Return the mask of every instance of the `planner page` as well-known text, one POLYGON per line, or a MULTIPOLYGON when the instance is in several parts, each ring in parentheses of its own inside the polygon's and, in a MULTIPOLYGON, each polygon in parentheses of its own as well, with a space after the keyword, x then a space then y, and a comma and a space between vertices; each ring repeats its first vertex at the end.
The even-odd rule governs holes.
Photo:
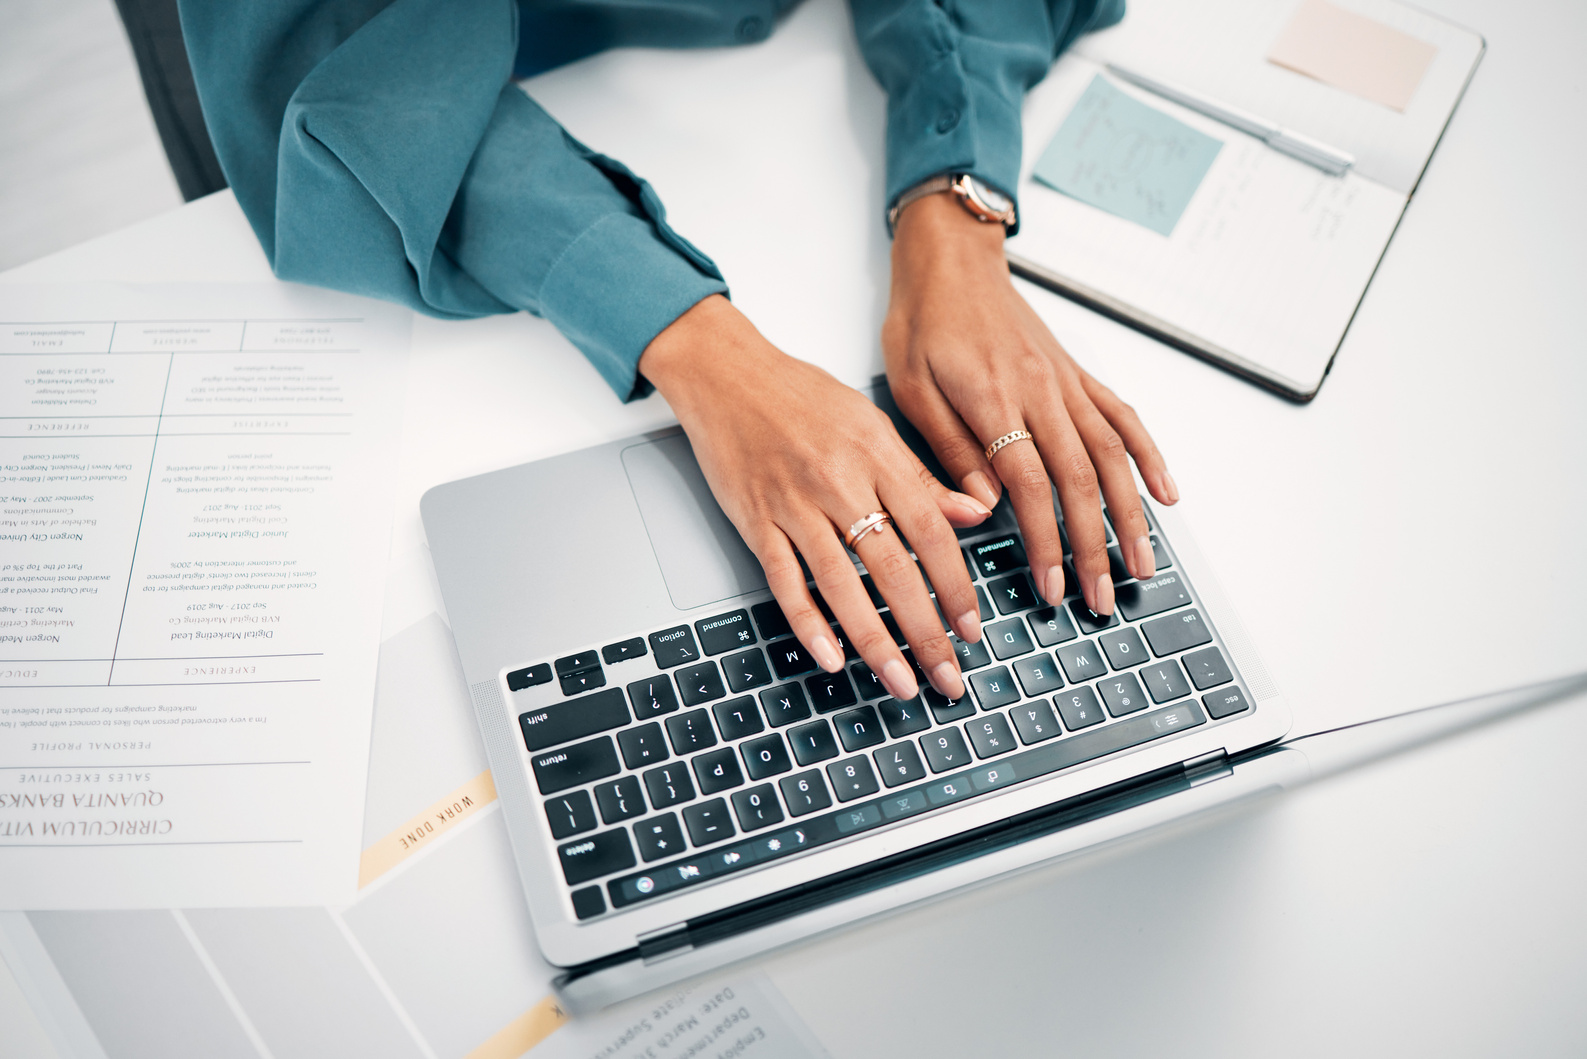
POLYGON ((1273 149, 1257 138, 1109 76, 1098 63, 1070 54, 1028 95, 1024 111, 1025 145, 1020 189, 1021 233, 1008 243, 1008 252, 1079 288, 1087 289, 1166 330, 1220 351, 1221 358, 1304 393, 1316 389, 1405 207, 1407 197, 1353 172, 1335 177, 1273 149))
POLYGON ((349 899, 356 891, 384 564, 390 545, 392 473, 400 425, 409 313, 382 303, 289 285, 150 287, 86 284, 0 287, 0 908, 37 909, 316 904, 349 899))

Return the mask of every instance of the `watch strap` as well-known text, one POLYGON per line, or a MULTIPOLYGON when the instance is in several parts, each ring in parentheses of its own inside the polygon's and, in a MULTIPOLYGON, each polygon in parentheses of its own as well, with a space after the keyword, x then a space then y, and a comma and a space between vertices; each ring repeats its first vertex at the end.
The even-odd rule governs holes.
POLYGON ((1011 230, 1015 223, 1013 207, 1000 212, 983 202, 976 192, 974 177, 961 173, 938 174, 905 191, 889 211, 887 217, 889 236, 894 234, 898 217, 904 208, 921 198, 946 191, 952 191, 964 210, 984 223, 1001 223, 1006 230, 1011 230))
POLYGON ((887 214, 888 231, 890 236, 895 232, 897 218, 904 208, 916 201, 929 195, 951 190, 956 178, 956 174, 938 174, 904 191, 887 214))

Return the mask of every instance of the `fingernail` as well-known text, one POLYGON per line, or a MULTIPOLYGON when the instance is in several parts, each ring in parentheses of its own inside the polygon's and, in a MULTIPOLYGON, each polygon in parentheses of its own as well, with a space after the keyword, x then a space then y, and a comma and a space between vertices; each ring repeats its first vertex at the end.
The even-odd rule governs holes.
POLYGON ((951 494, 961 505, 982 518, 990 516, 991 512, 989 508, 973 497, 963 493, 955 492, 951 494))
POLYGON ((918 685, 909 667, 895 658, 886 663, 881 674, 884 683, 894 698, 904 702, 913 699, 919 695, 918 685))
POLYGON ((970 642, 978 642, 981 638, 982 632, 980 624, 978 610, 969 610, 958 616, 955 622, 955 630, 960 639, 970 642))
POLYGON ((1132 564, 1132 571, 1137 578, 1143 580, 1151 578, 1155 573, 1155 557, 1149 539, 1145 534, 1136 538, 1132 545, 1134 560, 1132 564))
POLYGON ((1112 614, 1114 609, 1114 591, 1111 576, 1107 574, 1101 574, 1097 579, 1094 599, 1091 604, 1092 611, 1099 616, 1107 616, 1112 614))
POLYGON ((941 693, 950 699, 956 701, 964 696, 964 688, 962 678, 956 666, 950 662, 942 662, 933 669, 931 674, 933 686, 941 693))
POLYGON ((843 658, 832 638, 824 634, 819 634, 811 641, 811 652, 818 664, 828 672, 836 672, 842 668, 843 658))
POLYGON ((1168 498, 1170 504, 1176 503, 1180 500, 1180 495, 1175 481, 1171 474, 1164 470, 1162 478, 1163 480, 1164 490, 1168 498))
POLYGON ((1064 596, 1065 582, 1065 575, 1062 565, 1054 565, 1048 569, 1045 579, 1043 594, 1050 603, 1056 604, 1061 602, 1064 596))
POLYGON ((983 472, 976 470, 966 475, 962 483, 964 491, 978 499, 987 510, 995 507, 998 502, 998 494, 992 487, 989 479, 983 472))

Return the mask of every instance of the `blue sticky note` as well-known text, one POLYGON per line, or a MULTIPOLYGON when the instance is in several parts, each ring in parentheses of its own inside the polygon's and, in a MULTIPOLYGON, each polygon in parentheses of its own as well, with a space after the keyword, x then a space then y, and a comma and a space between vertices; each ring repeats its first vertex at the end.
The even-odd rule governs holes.
POLYGON ((1093 79, 1038 160, 1033 172, 1036 179, 1060 192, 1166 236, 1170 235, 1222 146, 1219 141, 1130 96, 1099 75, 1093 79))

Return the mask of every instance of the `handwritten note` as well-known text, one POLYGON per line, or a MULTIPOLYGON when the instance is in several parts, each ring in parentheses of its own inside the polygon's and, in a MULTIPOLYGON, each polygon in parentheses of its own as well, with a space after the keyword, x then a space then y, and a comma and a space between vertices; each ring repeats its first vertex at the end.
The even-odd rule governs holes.
POLYGON ((1220 150, 1223 143, 1130 96, 1099 75, 1092 80, 1036 163, 1035 179, 1067 195, 1169 237, 1220 150))

